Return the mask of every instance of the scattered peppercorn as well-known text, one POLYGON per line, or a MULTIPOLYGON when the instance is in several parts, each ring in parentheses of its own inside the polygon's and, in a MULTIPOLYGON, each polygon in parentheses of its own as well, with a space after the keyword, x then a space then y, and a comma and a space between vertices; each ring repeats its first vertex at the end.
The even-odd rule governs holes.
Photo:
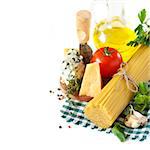
POLYGON ((59 126, 59 128, 62 128, 62 126, 59 126))
POLYGON ((55 97, 56 96, 58 100, 62 100, 66 97, 62 94, 61 89, 62 88, 57 88, 56 92, 55 92, 51 90, 49 91, 51 95, 54 95, 55 93, 55 97))
POLYGON ((50 94, 54 94, 54 91, 50 90, 50 92, 49 90, 50 94))

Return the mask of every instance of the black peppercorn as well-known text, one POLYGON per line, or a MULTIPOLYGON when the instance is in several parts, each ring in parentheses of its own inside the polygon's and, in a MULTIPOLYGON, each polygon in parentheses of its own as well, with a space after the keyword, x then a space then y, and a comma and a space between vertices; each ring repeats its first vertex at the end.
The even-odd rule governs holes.
POLYGON ((59 128, 62 128, 62 126, 59 126, 59 128))

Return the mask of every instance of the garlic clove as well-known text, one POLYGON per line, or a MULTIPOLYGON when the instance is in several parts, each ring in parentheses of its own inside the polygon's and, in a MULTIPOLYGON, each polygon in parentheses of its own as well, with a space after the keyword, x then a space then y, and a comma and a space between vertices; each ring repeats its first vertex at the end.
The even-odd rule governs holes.
POLYGON ((138 128, 140 126, 144 126, 147 122, 148 121, 147 117, 138 112, 133 109, 132 110, 132 114, 127 115, 125 119, 124 124, 128 127, 134 128, 138 128))
POLYGON ((133 115, 137 117, 139 120, 139 124, 140 122, 141 126, 144 126, 147 122, 148 121, 147 117, 143 115, 137 111, 133 111, 133 115))
POLYGON ((142 126, 144 126, 148 121, 147 117, 143 116, 140 120, 141 127, 142 126))
POLYGON ((124 123, 127 127, 134 128, 138 128, 140 126, 139 121, 137 117, 131 114, 130 114, 126 116, 124 123))

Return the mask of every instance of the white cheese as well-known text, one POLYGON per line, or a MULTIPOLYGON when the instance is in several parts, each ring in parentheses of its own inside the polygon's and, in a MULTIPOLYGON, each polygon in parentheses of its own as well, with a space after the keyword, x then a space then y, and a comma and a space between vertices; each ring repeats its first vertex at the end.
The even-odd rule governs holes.
POLYGON ((79 70, 79 67, 82 68, 80 72, 81 74, 80 78, 82 78, 84 71, 83 57, 80 54, 78 49, 65 49, 65 58, 62 63, 61 67, 62 73, 61 77, 62 81, 63 82, 67 85, 68 85, 70 80, 74 79, 77 75, 76 76, 76 71, 79 70))

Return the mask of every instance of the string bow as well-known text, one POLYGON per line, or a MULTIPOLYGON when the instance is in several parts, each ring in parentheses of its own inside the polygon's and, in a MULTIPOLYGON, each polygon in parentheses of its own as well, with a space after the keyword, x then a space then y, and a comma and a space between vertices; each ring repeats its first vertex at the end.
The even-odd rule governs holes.
POLYGON ((114 75, 114 76, 118 75, 123 77, 125 79, 127 87, 129 90, 135 93, 138 92, 138 86, 134 80, 128 75, 125 68, 123 67, 128 65, 126 64, 128 63, 122 63, 120 66, 119 71, 118 69, 119 72, 114 75), (132 88, 131 86, 132 84, 132 88))

